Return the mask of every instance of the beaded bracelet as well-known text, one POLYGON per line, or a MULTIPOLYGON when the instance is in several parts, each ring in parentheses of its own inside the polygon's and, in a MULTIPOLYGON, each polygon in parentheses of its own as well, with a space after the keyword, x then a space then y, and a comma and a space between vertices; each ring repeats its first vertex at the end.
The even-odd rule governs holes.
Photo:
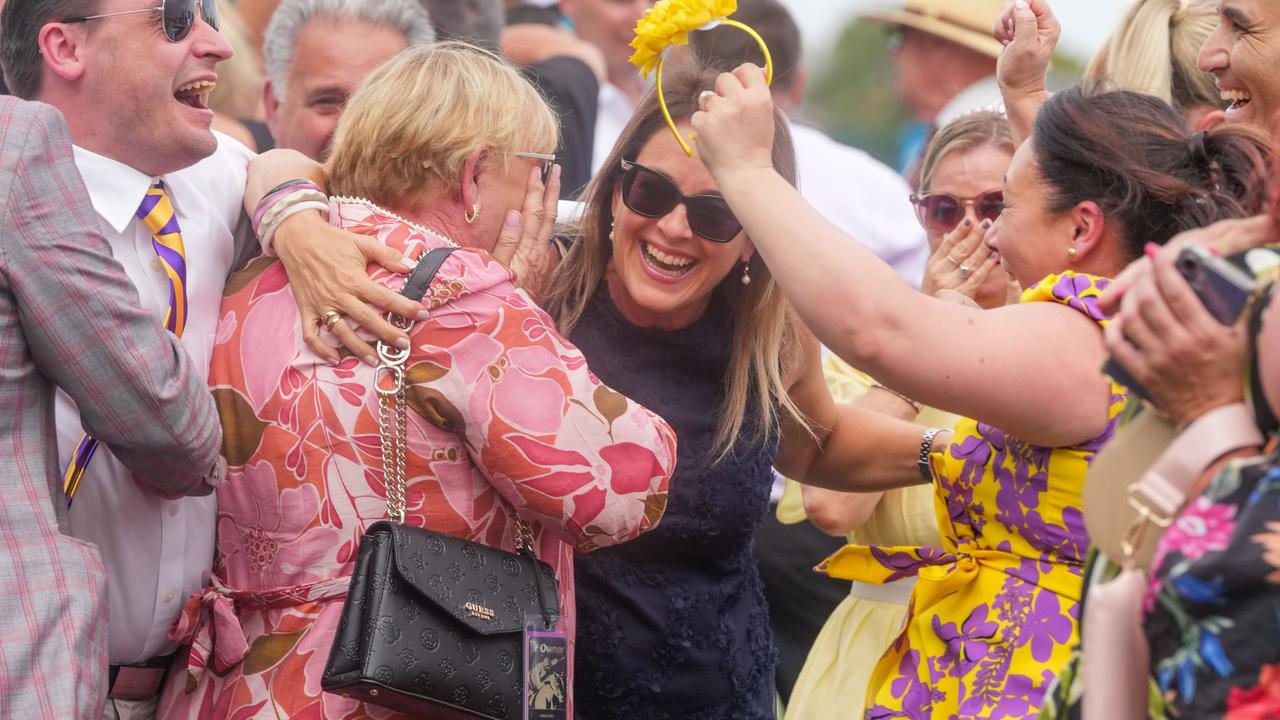
POLYGON ((324 194, 324 189, 310 180, 302 179, 293 179, 284 182, 274 187, 266 193, 256 207, 251 219, 254 233, 260 235, 260 230, 264 217, 280 199, 292 192, 305 189, 324 194))
POLYGON ((265 253, 270 247, 275 233, 285 220, 303 211, 314 210, 319 211, 327 220, 329 208, 327 199, 321 200, 308 197, 297 201, 279 203, 273 211, 279 208, 268 220, 264 221, 262 233, 260 239, 265 253))

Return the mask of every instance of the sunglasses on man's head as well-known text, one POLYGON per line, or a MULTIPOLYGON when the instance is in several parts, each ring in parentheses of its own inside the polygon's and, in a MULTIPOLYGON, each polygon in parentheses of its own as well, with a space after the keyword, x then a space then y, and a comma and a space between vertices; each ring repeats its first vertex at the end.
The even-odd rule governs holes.
POLYGON ((625 206, 633 212, 649 218, 664 217, 681 204, 685 205, 689 227, 693 232, 710 241, 720 243, 729 243, 741 232, 742 227, 721 195, 703 195, 685 196, 671 179, 656 171, 624 159, 622 163, 622 199, 625 206))
POLYGON ((64 18, 58 21, 64 23, 74 23, 103 18, 150 12, 157 12, 161 14, 164 32, 170 42, 179 43, 187 37, 195 23, 197 5, 202 19, 215 30, 219 29, 218 9, 216 0, 164 0, 160 6, 93 15, 64 18))
POLYGON ((979 221, 986 220, 995 222, 1004 210, 1003 191, 993 191, 973 198, 959 198, 948 193, 931 193, 911 196, 911 202, 915 205, 919 222, 929 231, 939 233, 948 233, 955 229, 965 217, 967 208, 972 207, 979 221))

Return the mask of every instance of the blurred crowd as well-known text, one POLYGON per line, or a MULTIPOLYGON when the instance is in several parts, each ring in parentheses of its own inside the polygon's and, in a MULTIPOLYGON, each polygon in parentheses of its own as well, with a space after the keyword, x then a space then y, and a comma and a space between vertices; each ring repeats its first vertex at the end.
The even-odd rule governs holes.
POLYGON ((905 0, 862 15, 885 32, 899 97, 928 134, 905 137, 901 170, 828 136, 805 116, 811 52, 780 0, 10 0, 0 3, 0 190, 5 196, 0 275, 0 718, 666 719, 1029 718, 1261 720, 1280 717, 1280 331, 1272 315, 1280 269, 1280 3, 1273 0, 1136 0, 1074 86, 1048 86, 1062 28, 1048 0, 905 0), (636 66, 655 34, 664 39, 656 79, 636 66))

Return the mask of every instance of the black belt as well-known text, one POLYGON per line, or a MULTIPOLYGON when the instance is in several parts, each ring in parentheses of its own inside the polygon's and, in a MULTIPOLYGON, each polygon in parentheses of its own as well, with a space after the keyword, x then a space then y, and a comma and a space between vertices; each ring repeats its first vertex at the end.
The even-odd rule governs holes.
POLYGON ((110 665, 109 670, 109 698, 119 700, 146 700, 158 695, 173 659, 175 655, 171 654, 150 659, 141 663, 125 665, 110 665))

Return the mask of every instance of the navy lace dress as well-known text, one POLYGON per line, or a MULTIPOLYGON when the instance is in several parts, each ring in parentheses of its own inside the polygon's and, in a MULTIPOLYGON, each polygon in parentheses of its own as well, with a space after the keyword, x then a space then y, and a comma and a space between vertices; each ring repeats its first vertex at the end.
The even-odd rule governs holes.
POLYGON ((678 435, 678 463, 670 485, 668 509, 658 527, 634 541, 576 558, 578 624, 575 689, 578 720, 693 720, 774 718, 774 651, 763 588, 753 558, 753 535, 767 510, 777 443, 740 440, 731 456, 718 463, 710 462, 731 345, 729 308, 719 296, 701 319, 687 329, 671 332, 643 330, 626 321, 602 290, 570 336, 603 382, 658 413, 672 425, 678 435))

